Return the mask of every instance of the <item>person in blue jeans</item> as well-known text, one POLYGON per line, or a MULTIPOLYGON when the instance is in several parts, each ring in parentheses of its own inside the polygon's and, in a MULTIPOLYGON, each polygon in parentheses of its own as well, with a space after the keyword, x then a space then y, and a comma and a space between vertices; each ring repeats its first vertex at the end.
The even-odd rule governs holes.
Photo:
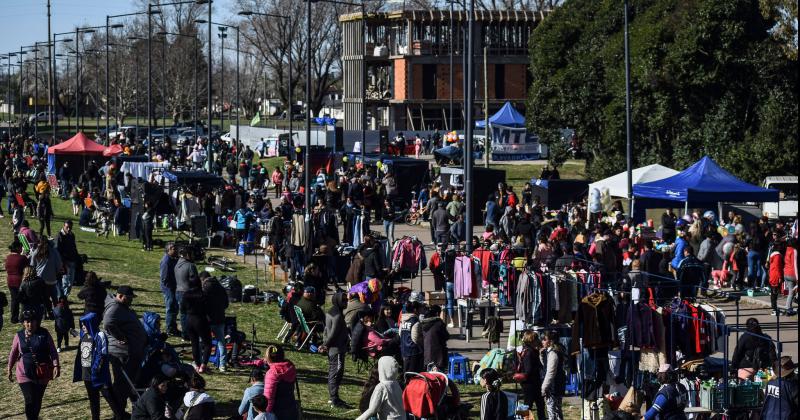
POLYGON ((160 285, 164 298, 166 318, 166 325, 168 334, 176 336, 180 335, 177 326, 178 302, 176 295, 176 289, 175 266, 178 260, 177 251, 174 244, 170 243, 166 248, 160 264, 160 285))
POLYGON ((747 264, 748 262, 748 282, 752 288, 759 288, 763 287, 764 271, 763 263, 761 254, 750 246, 752 245, 748 243, 747 264))
POLYGON ((394 243, 394 237, 395 225, 396 213, 394 208, 389 199, 385 199, 384 202, 384 206, 382 214, 383 224, 385 236, 389 239, 390 243, 394 243))

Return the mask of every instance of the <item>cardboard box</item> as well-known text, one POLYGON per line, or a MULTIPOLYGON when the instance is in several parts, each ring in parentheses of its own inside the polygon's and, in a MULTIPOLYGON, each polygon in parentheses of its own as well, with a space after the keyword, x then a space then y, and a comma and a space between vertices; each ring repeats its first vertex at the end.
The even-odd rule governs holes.
POLYGON ((446 304, 446 295, 444 291, 430 291, 425 293, 425 299, 428 305, 438 305, 442 306, 446 304))

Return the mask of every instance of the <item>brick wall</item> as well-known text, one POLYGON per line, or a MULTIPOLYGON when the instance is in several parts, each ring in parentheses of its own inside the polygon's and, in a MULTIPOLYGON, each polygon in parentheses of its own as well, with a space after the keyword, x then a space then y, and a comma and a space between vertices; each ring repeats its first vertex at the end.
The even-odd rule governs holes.
MULTIPOLYGON (((437 98, 441 100, 449 99, 450 95, 450 90, 449 86, 450 82, 449 75, 450 68, 449 64, 441 64, 437 65, 437 98)), ((454 100, 463 100, 463 90, 462 85, 463 81, 462 66, 454 63, 454 87, 453 94, 454 100)))
POLYGON ((525 99, 526 95, 526 73, 527 69, 525 64, 506 64, 505 79, 506 83, 505 88, 505 99, 525 99))
POLYGON ((422 99, 423 95, 423 70, 424 66, 420 64, 412 64, 412 70, 410 80, 412 80, 411 93, 410 99, 422 99))
POLYGON ((393 99, 400 100, 404 100, 408 98, 407 83, 407 59, 394 59, 394 86, 393 99))

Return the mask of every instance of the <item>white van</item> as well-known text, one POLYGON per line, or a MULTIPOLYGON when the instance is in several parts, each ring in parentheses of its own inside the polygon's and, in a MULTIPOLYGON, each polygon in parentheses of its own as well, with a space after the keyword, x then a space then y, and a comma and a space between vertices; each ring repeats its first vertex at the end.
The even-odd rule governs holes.
POLYGON ((788 218, 796 218, 798 211, 798 176, 771 176, 766 178, 763 184, 764 188, 770 188, 780 190, 780 195, 779 202, 768 202, 762 203, 762 214, 767 215, 769 219, 788 218))

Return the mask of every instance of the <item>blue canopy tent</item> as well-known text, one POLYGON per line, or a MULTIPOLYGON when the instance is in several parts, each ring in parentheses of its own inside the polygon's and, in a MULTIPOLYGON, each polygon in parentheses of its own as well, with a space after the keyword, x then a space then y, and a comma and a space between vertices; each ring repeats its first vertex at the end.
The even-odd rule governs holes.
POLYGON ((706 156, 682 172, 667 178, 647 183, 635 184, 633 190, 635 203, 634 208, 634 219, 641 220, 644 208, 674 207, 676 202, 683 203, 686 211, 690 207, 716 208, 719 202, 769 202, 778 201, 779 191, 774 189, 767 189, 744 182, 720 167, 710 157, 706 156))
MULTIPOLYGON (((525 127, 525 117, 516 110, 510 102, 506 102, 499 111, 489 118, 489 123, 490 125, 494 124, 509 127, 519 127, 517 128, 525 127)), ((486 120, 480 120, 475 123, 476 128, 484 128, 486 124, 486 120)))

